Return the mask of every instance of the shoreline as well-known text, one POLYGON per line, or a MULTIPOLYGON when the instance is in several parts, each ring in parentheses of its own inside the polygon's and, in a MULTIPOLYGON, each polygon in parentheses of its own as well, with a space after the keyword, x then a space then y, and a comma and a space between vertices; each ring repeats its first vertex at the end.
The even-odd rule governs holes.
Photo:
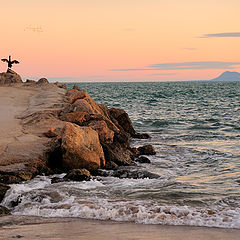
POLYGON ((36 217, 16 216, 10 215, 12 216, 5 216, 0 218, 0 239, 9 240, 15 238, 21 238, 26 240, 51 239, 55 240, 60 239, 76 240, 77 239, 87 239, 102 240, 107 238, 110 239, 128 240, 133 239, 144 240, 146 239, 153 240, 157 239, 170 240, 180 239, 191 240, 197 239, 202 240, 223 240, 228 239, 232 240, 239 239, 240 233, 240 229, 213 228, 207 227, 181 226, 159 225, 148 225, 129 222, 118 222, 110 221, 92 220, 76 218, 48 218, 36 217))

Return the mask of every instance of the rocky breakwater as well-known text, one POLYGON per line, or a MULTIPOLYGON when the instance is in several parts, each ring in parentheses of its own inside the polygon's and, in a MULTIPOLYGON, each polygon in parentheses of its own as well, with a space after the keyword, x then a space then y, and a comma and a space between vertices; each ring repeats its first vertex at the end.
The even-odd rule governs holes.
MULTIPOLYGON (((94 174, 98 174, 98 169, 117 169, 121 166, 132 165, 139 155, 144 154, 143 149, 138 149, 130 147, 130 138, 148 138, 148 134, 140 134, 135 131, 132 123, 128 115, 124 110, 115 108, 109 109, 106 105, 97 103, 85 92, 76 87, 73 89, 66 89, 53 84, 49 84, 46 80, 41 80, 37 82, 33 81, 29 81, 22 83, 14 81, 8 82, 11 86, 6 85, 6 80, 2 80, 1 91, 7 88, 8 93, 10 92, 14 93, 18 96, 22 94, 27 98, 27 107, 15 117, 19 128, 17 132, 13 132, 11 137, 6 141, 0 141, 1 146, 0 165, 0 181, 3 197, 8 188, 7 184, 16 183, 30 179, 39 174, 50 174, 71 171, 71 179, 86 179, 85 174, 82 178, 78 169, 83 169, 84 174, 88 171, 94 174), (76 178, 73 177, 76 172, 78 174, 76 178)), ((149 146, 146 154, 155 154, 154 150, 149 146)))

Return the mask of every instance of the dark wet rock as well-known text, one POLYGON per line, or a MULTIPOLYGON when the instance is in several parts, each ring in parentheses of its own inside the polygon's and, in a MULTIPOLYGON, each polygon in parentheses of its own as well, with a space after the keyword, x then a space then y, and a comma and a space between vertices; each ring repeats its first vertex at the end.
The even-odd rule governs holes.
POLYGON ((150 135, 146 133, 140 134, 142 133, 137 133, 133 135, 132 134, 132 138, 141 139, 149 139, 150 137, 150 135))
POLYGON ((0 183, 7 184, 14 184, 18 183, 22 181, 21 177, 17 176, 15 175, 17 174, 11 173, 5 172, 7 173, 2 173, 0 176, 0 183))
POLYGON ((152 179, 156 179, 160 177, 159 175, 143 170, 130 170, 124 169, 120 169, 115 171, 112 173, 112 176, 120 178, 125 178, 140 179, 147 178, 152 179))
POLYGON ((22 201, 22 196, 20 195, 14 200, 10 202, 12 203, 10 203, 12 208, 13 208, 19 205, 22 201))
POLYGON ((133 155, 131 151, 120 144, 115 142, 116 143, 111 144, 101 143, 103 150, 106 162, 106 163, 110 162, 114 162, 116 164, 120 166, 125 165, 130 165, 133 163, 132 158, 133 160, 133 155))
POLYGON ((10 210, 9 209, 5 207, 0 205, 0 216, 6 215, 10 214, 10 210))
POLYGON ((132 136, 136 135, 136 131, 135 131, 132 123, 127 113, 122 109, 115 108, 111 108, 110 110, 110 114, 112 118, 114 118, 123 129, 126 133, 128 133, 132 136))
POLYGON ((136 159, 135 160, 136 162, 143 163, 151 163, 151 162, 148 158, 144 156, 141 156, 136 159))
POLYGON ((1 184, 0 182, 0 203, 2 201, 8 189, 10 189, 10 187, 4 184, 1 184))
POLYGON ((57 183, 64 182, 68 180, 64 178, 54 177, 51 179, 51 182, 52 184, 57 183))
POLYGON ((139 154, 142 155, 155 155, 156 153, 156 152, 153 147, 152 145, 145 145, 143 146, 138 148, 139 154))
POLYGON ((114 162, 112 161, 110 161, 106 163, 105 169, 110 170, 114 170, 118 169, 119 166, 114 162))
POLYGON ((74 169, 70 171, 69 171, 65 177, 64 175, 64 179, 75 181, 87 181, 91 180, 91 175, 89 171, 85 169, 74 169))
POLYGON ((37 84, 43 84, 41 85, 45 84, 49 84, 49 81, 45 78, 40 78, 37 82, 37 84))

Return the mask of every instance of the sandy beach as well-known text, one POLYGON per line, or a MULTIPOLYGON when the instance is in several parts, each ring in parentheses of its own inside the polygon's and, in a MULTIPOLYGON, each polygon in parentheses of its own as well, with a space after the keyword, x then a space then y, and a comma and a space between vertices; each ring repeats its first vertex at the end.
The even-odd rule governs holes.
POLYGON ((32 217, 9 216, 0 218, 0 239, 9 240, 18 238, 28 240, 48 239, 55 240, 65 239, 72 240, 84 239, 101 240, 109 239, 114 240, 155 240, 159 239, 164 240, 175 240, 179 239, 190 240, 238 240, 240 235, 240 231, 235 229, 224 229, 200 227, 176 226, 146 225, 138 224, 107 221, 99 221, 68 218, 57 218, 47 219, 32 217))

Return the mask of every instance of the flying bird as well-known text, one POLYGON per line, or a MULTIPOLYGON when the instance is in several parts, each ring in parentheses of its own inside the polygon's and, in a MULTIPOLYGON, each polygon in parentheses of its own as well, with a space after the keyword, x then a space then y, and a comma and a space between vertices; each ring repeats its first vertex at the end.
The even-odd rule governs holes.
POLYGON ((9 56, 9 59, 1 59, 1 61, 9 63, 8 64, 8 68, 11 68, 13 64, 19 64, 19 61, 15 60, 11 60, 11 56, 9 56))

